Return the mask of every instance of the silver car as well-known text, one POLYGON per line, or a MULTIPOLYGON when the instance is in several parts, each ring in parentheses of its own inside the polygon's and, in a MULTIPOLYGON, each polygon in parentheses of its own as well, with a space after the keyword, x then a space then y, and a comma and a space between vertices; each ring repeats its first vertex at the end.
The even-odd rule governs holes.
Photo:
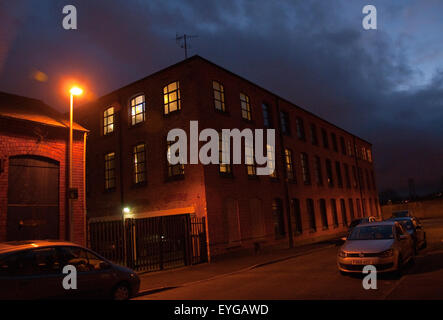
POLYGON ((345 242, 339 250, 337 258, 337 263, 339 271, 343 274, 348 273, 361 273, 365 265, 371 265, 375 266, 378 272, 385 272, 400 271, 403 265, 407 263, 414 258, 414 246, 412 237, 404 229, 401 224, 395 221, 382 221, 369 223, 356 226, 350 233, 345 242))

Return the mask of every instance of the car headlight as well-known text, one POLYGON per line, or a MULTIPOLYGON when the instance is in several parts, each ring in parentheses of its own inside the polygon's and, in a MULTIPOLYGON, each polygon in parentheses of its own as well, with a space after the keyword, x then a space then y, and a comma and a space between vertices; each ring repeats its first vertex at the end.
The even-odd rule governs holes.
POLYGON ((381 257, 389 257, 393 256, 394 252, 393 249, 388 249, 390 250, 387 250, 381 253, 380 256, 381 257))
POLYGON ((347 257, 347 253, 345 251, 341 250, 340 249, 339 256, 343 258, 347 257))

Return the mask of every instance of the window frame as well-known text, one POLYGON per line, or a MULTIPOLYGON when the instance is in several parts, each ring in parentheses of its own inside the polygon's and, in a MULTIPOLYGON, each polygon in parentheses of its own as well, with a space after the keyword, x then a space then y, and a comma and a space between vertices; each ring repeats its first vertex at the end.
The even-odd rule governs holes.
POLYGON ((102 132, 103 136, 107 136, 115 132, 115 107, 113 106, 108 106, 103 112, 103 120, 102 122, 103 126, 103 130, 102 132), (109 110, 112 109, 112 114, 107 114, 108 109, 109 110), (112 122, 109 122, 109 118, 112 118, 112 122), (107 129, 111 126, 112 126, 112 130, 107 129))
POLYGON ((115 151, 111 151, 104 154, 104 187, 105 191, 112 191, 116 189, 116 153, 115 151), (109 167, 107 164, 111 163, 112 161, 113 166, 109 167), (109 181, 113 181, 113 185, 109 184, 109 181), (107 159, 107 157, 112 155, 112 158, 107 159), (109 172, 110 174, 111 171, 114 175, 110 176, 109 172))
POLYGON ((142 185, 147 183, 147 160, 146 143, 142 142, 139 143, 133 146, 132 150, 132 154, 133 176, 133 184, 136 185, 142 185), (143 154, 143 162, 139 162, 143 164, 143 171, 138 172, 137 169, 138 165, 139 165, 137 156, 141 154, 143 154), (141 146, 143 146, 143 150, 138 152, 137 148, 141 146), (137 176, 140 176, 144 179, 140 181, 137 181, 137 176))
POLYGON ((212 88, 214 104, 214 109, 218 112, 227 113, 226 107, 225 94, 224 86, 220 82, 216 80, 212 80, 212 88), (220 99, 219 99, 216 97, 216 93, 219 93, 220 97, 220 99), (218 108, 217 105, 217 101, 218 103, 219 101, 221 108, 218 108), (219 89, 215 88, 214 86, 216 83, 219 87, 219 89))
POLYGON ((173 114, 177 112, 181 111, 181 98, 180 81, 178 80, 174 80, 176 81, 169 82, 167 85, 163 86, 163 115, 166 116, 173 114), (171 111, 170 105, 175 102, 176 102, 176 109, 171 111), (174 93, 176 93, 176 99, 171 101, 170 99, 170 95, 174 93), (169 86, 173 84, 176 84, 176 88, 173 90, 169 91, 169 86), (165 102, 165 97, 167 97, 167 102, 165 102), (166 113, 166 106, 168 111, 166 113), (166 93, 165 91, 166 88, 166 93))
POLYGON ((134 95, 129 99, 129 111, 130 123, 130 127, 134 127, 140 125, 146 121, 146 95, 143 93, 139 93, 134 95), (136 104, 136 99, 142 96, 144 100, 140 103, 136 104), (138 106, 139 106, 141 105, 143 106, 142 111, 143 112, 137 113, 136 112, 138 106), (142 115, 142 120, 138 122, 134 122, 141 113, 142 115), (135 114, 132 113, 133 109, 135 110, 135 114), (132 105, 132 101, 134 101, 135 105, 132 105))

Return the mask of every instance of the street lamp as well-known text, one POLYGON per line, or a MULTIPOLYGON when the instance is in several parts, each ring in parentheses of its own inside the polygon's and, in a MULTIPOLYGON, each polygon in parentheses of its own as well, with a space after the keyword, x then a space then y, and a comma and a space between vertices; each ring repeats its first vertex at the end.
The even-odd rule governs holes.
POLYGON ((84 92, 81 88, 77 87, 72 87, 70 90, 70 112, 69 135, 69 240, 73 241, 73 219, 72 204, 73 198, 71 194, 73 187, 72 174, 73 144, 73 103, 75 95, 80 95, 84 92))

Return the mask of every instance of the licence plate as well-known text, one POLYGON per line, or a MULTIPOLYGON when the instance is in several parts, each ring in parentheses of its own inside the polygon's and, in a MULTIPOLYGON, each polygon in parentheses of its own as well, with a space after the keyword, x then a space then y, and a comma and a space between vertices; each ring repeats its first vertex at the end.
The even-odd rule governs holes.
POLYGON ((355 265, 369 265, 373 264, 372 261, 373 260, 364 259, 360 259, 362 260, 352 260, 352 264, 355 265))

